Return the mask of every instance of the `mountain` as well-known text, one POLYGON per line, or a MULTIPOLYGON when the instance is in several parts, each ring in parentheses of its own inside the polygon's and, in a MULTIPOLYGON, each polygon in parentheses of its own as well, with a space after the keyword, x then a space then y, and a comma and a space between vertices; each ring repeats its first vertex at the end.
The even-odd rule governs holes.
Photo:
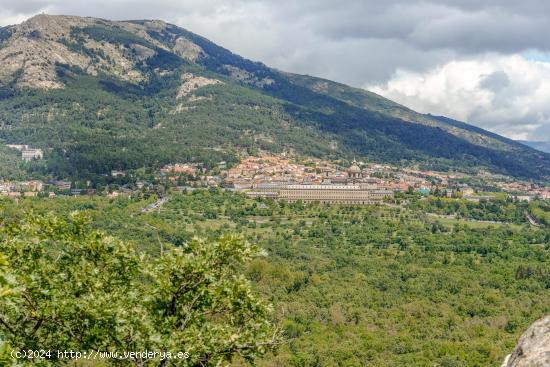
POLYGON ((533 148, 539 150, 543 152, 550 153, 550 142, 538 141, 519 141, 523 144, 533 148))
POLYGON ((29 163, 27 169, 36 172, 47 172, 61 178, 96 179, 111 171, 156 167, 170 162, 203 161, 208 167, 219 161, 235 162, 242 151, 254 152, 259 149, 274 152, 289 152, 327 158, 349 158, 356 156, 375 161, 397 164, 419 164, 426 168, 472 170, 482 168, 516 177, 550 179, 550 155, 461 122, 441 117, 421 114, 373 93, 315 77, 286 73, 243 58, 185 29, 157 20, 116 21, 70 16, 53 16, 41 14, 17 25, 0 28, 0 137, 5 143, 30 145, 44 150, 45 164, 29 163))

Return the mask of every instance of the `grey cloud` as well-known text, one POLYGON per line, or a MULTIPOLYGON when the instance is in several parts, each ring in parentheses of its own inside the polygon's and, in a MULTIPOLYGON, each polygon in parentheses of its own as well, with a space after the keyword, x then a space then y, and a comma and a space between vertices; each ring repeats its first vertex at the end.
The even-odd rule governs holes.
MULTIPOLYGON (((175 19, 190 13, 212 18, 224 10, 230 18, 237 12, 256 6, 262 6, 266 13, 263 17, 270 20, 274 32, 288 25, 299 24, 305 26, 320 38, 339 40, 348 38, 361 39, 392 39, 402 41, 425 50, 445 48, 470 53, 493 51, 506 53, 519 52, 528 49, 550 50, 550 33, 547 28, 550 23, 550 2, 542 0, 511 1, 507 0, 445 0, 441 1, 399 0, 346 0, 335 3, 331 0, 303 0, 299 1, 281 0, 205 0, 164 1, 138 0, 89 1, 77 0, 72 1, 4 0, 0 8, 13 13, 31 13, 46 9, 54 13, 83 14, 117 19, 138 18, 152 18, 175 19)), ((240 19, 246 22, 246 16, 240 19)))
POLYGON ((398 39, 425 50, 436 49, 453 49, 463 53, 473 53, 493 51, 506 53, 519 52, 530 49, 550 50, 550 33, 547 28, 550 23, 550 14, 542 9, 550 7, 542 4, 538 12, 530 11, 530 8, 495 3, 486 5, 480 4, 468 8, 457 6, 457 2, 430 2, 394 1, 384 2, 388 5, 381 9, 374 4, 381 2, 369 0, 343 7, 331 12, 322 11, 310 13, 308 20, 317 33, 333 39, 351 38, 368 39, 398 39))
POLYGON ((20 1, 16 0, 3 0, 0 4, 0 11, 3 11, 11 13, 19 13, 32 14, 40 10, 44 7, 45 3, 43 1, 37 0, 20 1))
POLYGON ((550 144, 550 124, 542 124, 537 128, 529 135, 529 139, 535 141, 540 141, 549 142, 550 144))
POLYGON ((504 88, 510 85, 510 80, 507 74, 503 71, 496 71, 484 77, 480 82, 480 87, 490 90, 494 92, 499 92, 504 88))
POLYGON ((475 53, 491 51, 506 53, 520 52, 529 49, 550 50, 550 33, 548 33, 548 23, 550 19, 537 16, 530 17, 507 13, 500 11, 493 12, 457 13, 435 19, 420 25, 408 36, 411 42, 423 48, 431 49, 438 48, 450 48, 468 53, 475 53))

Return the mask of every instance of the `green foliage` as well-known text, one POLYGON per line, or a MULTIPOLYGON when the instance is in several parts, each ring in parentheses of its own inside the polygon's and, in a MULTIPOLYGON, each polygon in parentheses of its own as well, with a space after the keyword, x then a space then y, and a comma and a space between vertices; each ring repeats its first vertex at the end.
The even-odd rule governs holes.
POLYGON ((66 39, 66 38, 62 38, 58 41, 66 46, 70 50, 76 53, 84 54, 85 55, 91 58, 94 62, 98 62, 99 61, 98 54, 92 50, 84 46, 85 45, 81 42, 72 42, 66 39))
POLYGON ((21 153, 14 149, 10 149, 0 142, 0 155, 2 158, 2 162, 0 165, 0 177, 6 179, 14 179, 23 180, 29 176, 25 168, 27 167, 29 168, 35 164, 31 163, 25 165, 21 159, 21 153))
POLYGON ((231 359, 235 354, 250 362, 270 349, 277 341, 277 333, 272 330, 269 320, 269 310, 261 299, 253 295, 248 282, 242 275, 238 275, 238 268, 256 254, 256 248, 236 237, 225 237, 218 241, 210 242, 194 240, 158 259, 151 275, 153 291, 150 302, 155 325, 162 331, 168 331, 161 334, 162 345, 168 350, 174 350, 184 345, 190 354, 191 365, 215 365, 231 359))
POLYGON ((15 293, 15 289, 13 277, 9 269, 9 263, 6 256, 0 253, 0 300, 6 300, 9 298, 14 297, 15 293))
POLYGON ((92 51, 82 46, 83 41, 82 37, 85 36, 99 42, 107 42, 116 45, 121 45, 125 48, 130 50, 133 45, 139 45, 147 47, 155 51, 155 55, 146 59, 140 69, 146 72, 150 72, 156 68, 169 69, 176 69, 181 66, 187 64, 185 60, 178 56, 162 48, 158 47, 141 37, 135 34, 118 27, 114 27, 101 24, 80 28, 76 27, 71 30, 71 36, 79 40, 78 44, 68 44, 73 50, 82 52, 88 54, 92 51))
MULTIPOLYGON (((2 216, 13 219, 22 208, 42 213, 54 210, 61 214, 77 209, 86 211, 95 225, 145 250, 155 259, 173 243, 182 245, 181 255, 191 248, 200 248, 203 244, 192 240, 193 236, 203 237, 207 252, 214 248, 230 259, 234 256, 216 241, 221 237, 237 232, 267 251, 267 257, 255 257, 241 270, 253 282, 251 287, 275 304, 275 314, 289 343, 280 347, 277 354, 268 354, 258 361, 259 366, 431 366, 435 365, 498 366, 516 343, 518 337, 533 321, 550 312, 550 230, 546 227, 535 227, 523 222, 516 222, 514 213, 521 213, 525 204, 510 201, 502 211, 495 212, 491 203, 468 206, 468 215, 455 218, 463 205, 458 206, 451 217, 426 215, 425 209, 436 210, 438 204, 434 200, 426 207, 412 201, 410 207, 396 208, 377 206, 349 206, 275 202, 268 200, 251 200, 241 195, 217 190, 196 190, 189 193, 171 196, 159 211, 139 214, 140 209, 155 200, 88 198, 63 198, 48 200, 25 199, 17 206, 5 201, 2 216), (496 222, 485 221, 497 213, 496 222)), ((152 264, 177 264, 177 269, 195 274, 197 270, 191 262, 175 258, 156 260, 152 264)), ((167 295, 155 293, 160 304, 169 304, 167 295)), ((447 198, 441 210, 455 208, 447 198)), ((161 281, 166 282, 169 275, 161 271, 161 281)), ((184 273, 174 272, 175 280, 184 273)))
POLYGON ((144 311, 139 309, 137 301, 139 292, 135 279, 139 273, 139 258, 124 244, 96 231, 86 231, 84 218, 76 216, 69 221, 60 220, 54 217, 30 217, 24 223, 11 223, 3 229, 2 253, 9 259, 12 274, 19 291, 16 297, 11 297, 0 304, 0 314, 2 318, 1 337, 18 350, 28 349, 77 350, 107 350, 113 347, 125 345, 124 338, 134 333, 139 333, 148 326, 137 318, 130 319, 128 312, 138 315, 144 311))
MULTIPOLYGON (((33 350, 116 351, 120 353, 131 351, 189 352, 189 358, 163 361, 155 360, 147 365, 211 366, 230 361, 236 356, 252 362, 255 358, 264 354, 280 341, 279 336, 270 323, 270 309, 261 299, 253 294, 247 281, 240 273, 241 266, 257 254, 257 249, 241 239, 234 237, 224 237, 212 242, 194 240, 182 247, 169 249, 153 261, 135 252, 132 247, 89 227, 85 215, 74 214, 66 220, 53 216, 28 216, 22 221, 13 221, 3 226, 0 259, 0 285, 2 289, 0 307, 0 340, 15 350, 33 350)), ((51 357, 52 364, 59 360, 55 353, 51 357)), ((135 363, 143 363, 144 359, 136 358, 135 363)), ((105 363, 120 363, 113 359, 105 363)))
POLYGON ((430 197, 425 200, 420 200, 415 197, 410 200, 409 207, 412 209, 428 213, 433 213, 445 216, 455 216, 459 218, 465 218, 488 221, 496 221, 514 223, 518 224, 527 222, 525 212, 527 205, 526 203, 516 203, 512 200, 505 199, 483 200, 479 202, 475 202, 463 199, 463 200, 430 197))
POLYGON ((534 202, 529 205, 529 210, 534 217, 542 224, 548 226, 550 226, 550 203, 548 202, 534 202))
POLYGON ((79 38, 78 37, 85 35, 94 40, 100 42, 106 42, 114 44, 119 44, 127 46, 133 43, 142 45, 148 47, 155 47, 141 37, 123 29, 104 24, 97 24, 80 28, 76 27, 71 30, 71 36, 79 38))

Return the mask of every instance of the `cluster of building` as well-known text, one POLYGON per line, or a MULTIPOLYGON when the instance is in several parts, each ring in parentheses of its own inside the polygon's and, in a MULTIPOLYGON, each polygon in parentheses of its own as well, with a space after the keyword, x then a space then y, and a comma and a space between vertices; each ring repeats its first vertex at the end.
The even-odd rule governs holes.
POLYGON ((378 203, 389 197, 393 197, 393 191, 389 190, 378 189, 369 185, 358 184, 354 185, 318 184, 283 184, 277 185, 271 185, 267 187, 260 185, 251 190, 246 192, 247 196, 254 198, 261 197, 284 200, 288 202, 295 202, 299 201, 306 202, 335 203, 350 204, 373 204, 378 203))
MULTIPOLYGON (((310 159, 299 163, 284 156, 265 155, 258 157, 247 157, 239 164, 223 173, 223 185, 239 191, 246 191, 248 196, 280 198, 290 201, 294 200, 336 202, 363 202, 367 203, 380 200, 380 195, 387 198, 392 192, 412 190, 427 195, 434 193, 451 197, 460 197, 471 201, 492 200, 495 196, 477 193, 475 189, 467 183, 473 176, 458 172, 441 172, 408 168, 399 168, 387 165, 361 163, 353 162, 351 167, 345 168, 329 162, 317 159, 310 159)), ((482 171, 479 175, 485 185, 497 188, 518 200, 530 200, 535 198, 550 199, 550 188, 546 186, 523 182, 482 171)))
POLYGON ((27 161, 29 161, 37 159, 43 159, 43 151, 40 149, 34 149, 26 145, 8 144, 7 146, 10 148, 15 149, 21 152, 21 156, 22 160, 27 161))
POLYGON ((195 177, 199 168, 199 164, 176 163, 176 164, 167 165, 163 166, 160 170, 161 173, 167 175, 171 177, 175 177, 178 175, 182 175, 184 174, 193 177, 195 177))
POLYGON ((467 177, 460 173, 447 173, 398 168, 389 165, 385 165, 360 162, 354 162, 351 167, 346 168, 325 161, 311 159, 301 164, 291 162, 287 159, 269 156, 267 157, 249 157, 240 164, 227 171, 226 182, 233 183, 234 187, 243 189, 250 188, 256 183, 282 180, 292 182, 299 182, 315 184, 325 183, 329 181, 334 184, 345 184, 359 182, 368 183, 377 187, 395 191, 405 191, 411 188, 417 191, 424 189, 435 190, 436 188, 443 189, 453 185, 453 182, 467 177))
MULTIPOLYGON (((336 203, 349 204, 374 204, 380 202, 389 197, 393 197, 394 191, 383 185, 380 179, 368 177, 354 160, 349 169, 335 171, 331 168, 326 166, 320 169, 313 169, 309 166, 303 166, 291 164, 286 167, 283 163, 282 171, 291 177, 264 180, 252 183, 251 187, 234 187, 246 192, 247 196, 255 198, 261 197, 284 200, 288 202, 295 202, 299 201, 306 202, 336 203), (301 178, 301 182, 296 181, 301 178)), ((276 168, 269 170, 272 178, 273 174, 281 170, 276 168)))
POLYGON ((309 165, 301 164, 291 161, 284 156, 264 155, 260 157, 249 156, 245 158, 237 165, 226 171, 224 175, 224 184, 237 190, 244 190, 251 189, 253 185, 260 183, 277 182, 302 182, 321 183, 321 176, 316 171, 314 167, 317 163, 309 165))
MULTIPOLYGON (((166 165, 160 169, 160 177, 161 177, 175 184, 179 182, 182 177, 184 177, 186 181, 192 181, 195 187, 219 187, 222 183, 222 179, 220 175, 208 174, 208 170, 204 167, 202 163, 178 163, 174 164, 166 165)), ((220 169, 226 169, 226 161, 220 161, 217 166, 220 169)))
POLYGON ((542 198, 540 199, 550 200, 550 188, 548 187, 531 183, 527 183, 512 181, 509 182, 506 181, 502 182, 496 182, 495 185, 504 191, 509 193, 515 196, 519 199, 529 201, 537 197, 542 198))
POLYGON ((178 182, 183 175, 192 181, 187 181, 187 185, 213 187, 220 186, 231 190, 244 192, 250 197, 260 197, 280 199, 290 202, 300 201, 311 202, 361 204, 370 204, 382 201, 385 197, 392 197, 395 190, 408 190, 408 185, 404 182, 393 182, 370 176, 367 169, 361 169, 356 161, 348 168, 343 168, 324 161, 312 158, 301 162, 294 161, 283 155, 263 155, 259 157, 251 156, 245 157, 239 164, 229 169, 225 168, 226 162, 220 162, 217 166, 220 172, 216 175, 211 175, 199 164, 180 163, 164 166, 160 171, 160 176, 173 182, 178 182))
POLYGON ((30 180, 28 181, 0 181, 0 195, 12 198, 27 197, 36 197, 42 192, 43 196, 50 197, 56 196, 56 193, 60 193, 66 195, 76 196, 85 194, 92 195, 96 193, 96 189, 84 189, 74 188, 70 181, 62 181, 53 180, 46 183, 40 180, 30 180))
POLYGON ((29 197, 33 197, 38 195, 38 193, 44 191, 44 182, 37 180, 31 180, 29 181, 4 181, 0 182, 0 195, 14 198, 22 196, 29 197))
MULTIPOLYGON (((288 201, 357 204, 371 204, 380 202, 400 191, 415 191, 425 195, 433 194, 464 198, 471 201, 490 200, 496 197, 477 193, 473 186, 484 192, 483 186, 498 188, 494 191, 502 191, 519 200, 530 200, 534 198, 550 199, 550 187, 514 180, 508 177, 482 172, 477 177, 457 172, 438 172, 353 161, 350 167, 341 161, 331 162, 315 158, 301 159, 291 159, 284 154, 274 155, 264 154, 260 156, 248 156, 242 159, 240 163, 228 169, 226 161, 219 162, 213 170, 206 169, 202 163, 177 163, 163 166, 154 178, 149 178, 152 182, 188 190, 198 187, 221 187, 231 190, 244 192, 250 197, 262 197, 288 201), (480 187, 476 186, 476 180, 483 183, 480 187)), ((13 196, 35 196, 45 188, 41 181, 0 182, 0 195, 13 196)), ((94 189, 90 189, 92 182, 87 182, 84 189, 76 188, 68 181, 48 181, 47 186, 48 196, 55 196, 54 192, 69 195, 97 194, 94 189)), ((104 190, 109 196, 132 195, 136 190, 149 189, 156 184, 138 181, 120 186, 108 187, 104 190)), ((20 151, 24 160, 41 159, 43 155, 41 149, 32 149, 27 145, 7 145, 20 151)), ((113 170, 110 176, 116 178, 125 178, 129 172, 113 170)), ((129 177, 135 179, 139 178, 129 173, 129 177)))

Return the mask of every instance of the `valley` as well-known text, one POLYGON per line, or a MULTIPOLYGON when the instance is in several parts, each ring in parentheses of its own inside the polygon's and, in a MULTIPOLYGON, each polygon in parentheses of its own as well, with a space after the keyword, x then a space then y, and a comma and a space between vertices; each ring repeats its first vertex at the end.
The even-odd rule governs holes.
MULTIPOLYGON (((544 144, 517 141, 452 118, 419 112, 374 93, 326 79, 287 72, 242 57, 187 29, 159 20, 114 20, 40 13, 18 24, 0 27, 0 365, 26 365, 100 367, 115 365, 142 366, 375 367, 498 367, 513 350, 520 336, 534 321, 550 314, 550 153, 543 151, 544 144), (109 353, 181 351, 184 360, 152 360, 140 353, 128 360, 79 360, 75 357, 13 360, 13 351, 43 349, 109 353)), ((526 120, 522 137, 541 127, 526 120)), ((508 122, 509 112, 491 127, 508 122)), ((509 86, 499 73, 501 88, 509 86)))
POLYGON ((469 202, 461 199, 423 199, 417 193, 401 197, 402 207, 329 205, 276 202, 264 199, 248 199, 245 195, 212 189, 198 189, 187 193, 170 195, 168 200, 153 210, 144 210, 157 200, 153 197, 145 200, 138 197, 61 197, 49 199, 25 198, 18 203, 5 199, 1 202, 2 216, 8 222, 31 210, 36 214, 47 213, 63 216, 76 210, 90 216, 92 225, 155 256, 173 246, 179 246, 194 237, 214 239, 229 233, 238 233, 264 250, 264 255, 257 257, 242 269, 256 290, 274 305, 276 324, 281 326, 287 341, 276 353, 258 360, 258 366, 326 366, 335 365, 358 366, 431 366, 435 363, 446 366, 497 366, 514 345, 519 334, 535 319, 550 312, 549 264, 550 260, 550 226, 532 227, 522 215, 526 203, 507 203, 509 213, 494 213, 489 205, 469 202), (461 211, 462 220, 450 220, 424 214, 450 212, 454 204, 468 207, 468 212, 461 211), (496 215, 502 216, 498 224, 481 221, 496 215))

